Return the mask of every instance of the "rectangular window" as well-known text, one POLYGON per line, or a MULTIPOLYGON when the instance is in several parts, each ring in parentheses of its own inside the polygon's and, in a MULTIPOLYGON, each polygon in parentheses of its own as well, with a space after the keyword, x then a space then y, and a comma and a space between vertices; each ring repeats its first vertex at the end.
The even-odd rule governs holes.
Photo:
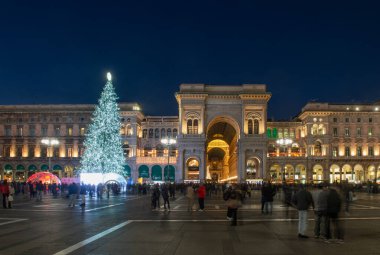
POLYGON ((55 126, 54 128, 54 132, 55 136, 60 136, 60 127, 59 126, 55 126))
POLYGON ((338 128, 334 127, 333 130, 333 135, 334 137, 338 137, 338 128))
POLYGON ((369 123, 372 123, 372 118, 369 118, 369 123))
POLYGON ((333 157, 337 157, 338 155, 338 147, 333 147, 332 153, 333 157))
POLYGON ((345 147, 345 156, 348 157, 351 155, 350 151, 350 147, 345 147))
POLYGON ((12 126, 5 126, 5 136, 12 136, 11 127, 12 126))
POLYGON ((48 134, 48 127, 46 126, 42 126, 41 129, 41 135, 43 136, 47 136, 48 134))
POLYGON ((358 157, 362 156, 362 148, 363 147, 359 146, 357 148, 357 156, 360 156, 358 157))
POLYGON ((361 122, 361 118, 357 118, 357 122, 360 123, 361 122))
POLYGON ((72 158, 72 150, 73 152, 72 147, 67 147, 67 150, 66 157, 72 158))
POLYGON ((17 145, 16 148, 16 156, 18 157, 22 157, 22 149, 23 149, 22 145, 17 145))
POLYGON ((23 127, 22 126, 18 126, 17 129, 17 135, 19 136, 23 136, 23 127))
POLYGON ((345 136, 348 137, 350 136, 349 128, 345 128, 345 136))
POLYGON ((29 136, 35 136, 35 127, 36 126, 33 125, 29 126, 29 136))
POLYGON ((72 136, 73 134, 73 128, 72 127, 68 127, 67 130, 67 136, 72 136))
POLYGON ((368 149, 368 155, 370 156, 374 156, 374 149, 371 145, 368 149))
POLYGON ((333 118, 333 122, 336 123, 337 122, 337 118, 333 118))
POLYGON ((35 157, 35 153, 34 146, 29 146, 28 151, 28 156, 31 157, 35 157))
POLYGON ((373 132, 372 127, 369 127, 368 130, 368 136, 372 136, 373 134, 373 132))
POLYGON ((86 128, 82 127, 80 129, 80 135, 83 136, 85 135, 85 129, 86 128))
POLYGON ((357 128, 357 134, 356 132, 357 136, 357 137, 361 137, 361 128, 357 128))
POLYGON ((349 118, 345 118, 345 122, 348 123, 349 122, 349 118))

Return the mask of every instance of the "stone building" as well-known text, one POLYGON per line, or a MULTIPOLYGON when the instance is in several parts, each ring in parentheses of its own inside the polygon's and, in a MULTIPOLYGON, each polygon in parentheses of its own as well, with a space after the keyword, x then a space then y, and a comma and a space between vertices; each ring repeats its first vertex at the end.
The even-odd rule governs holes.
MULTIPOLYGON (((263 84, 246 84, 238 86, 219 86, 200 84, 182 84, 175 96, 179 107, 178 116, 146 116, 138 103, 120 103, 121 134, 126 161, 124 175, 135 181, 174 181, 178 182, 206 180, 222 182, 227 181, 260 181, 264 179, 270 179, 275 182, 343 181, 362 182, 374 179, 380 175, 379 139, 380 135, 380 103, 368 104, 348 104, 308 103, 292 121, 267 121, 267 108, 271 95, 263 84), (163 144, 161 138, 175 138, 176 144, 163 144)), ((72 177, 79 166, 80 157, 83 152, 83 142, 86 129, 90 122, 94 105, 16 105, 0 106, 0 174, 2 179, 24 181, 34 172, 49 170, 60 177, 72 177), (41 143, 43 138, 57 138, 59 145, 49 147, 41 143)))

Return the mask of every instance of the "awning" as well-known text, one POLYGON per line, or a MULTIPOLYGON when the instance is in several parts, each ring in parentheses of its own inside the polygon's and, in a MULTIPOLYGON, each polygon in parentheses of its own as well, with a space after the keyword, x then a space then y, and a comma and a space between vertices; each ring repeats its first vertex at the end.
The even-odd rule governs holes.
POLYGON ((41 170, 43 171, 47 171, 49 168, 49 166, 45 164, 41 166, 41 170))
POLYGON ((129 165, 125 165, 124 168, 124 170, 123 175, 127 177, 131 177, 131 169, 129 165))
POLYGON ((149 178, 149 168, 145 165, 141 165, 138 169, 139 174, 139 178, 149 178))
POLYGON ((165 180, 174 181, 175 181, 175 168, 171 165, 167 166, 165 166, 164 170, 164 174, 165 180), (168 170, 169 168, 169 172, 168 170))
POLYGON ((53 168, 53 170, 62 170, 62 167, 59 165, 54 165, 53 168))
POLYGON ((25 169, 26 168, 22 165, 17 165, 16 170, 20 171, 24 171, 25 169))
POLYGON ((38 168, 34 165, 29 165, 28 170, 31 171, 36 171, 37 169, 38 168))
POLYGON ((13 170, 13 167, 9 164, 8 164, 4 166, 4 170, 13 170))
POLYGON ((152 167, 152 180, 157 181, 162 180, 162 168, 158 165, 156 165, 152 167))

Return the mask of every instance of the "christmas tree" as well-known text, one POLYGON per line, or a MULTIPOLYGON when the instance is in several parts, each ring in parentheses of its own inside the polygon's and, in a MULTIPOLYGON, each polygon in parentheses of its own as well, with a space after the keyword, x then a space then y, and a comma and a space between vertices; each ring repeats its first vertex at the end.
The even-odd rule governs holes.
POLYGON ((107 72, 107 77, 108 81, 105 86, 101 94, 101 96, 93 114, 92 121, 88 128, 84 143, 85 150, 81 160, 81 164, 80 173, 115 173, 122 174, 125 162, 120 134, 120 129, 121 125, 118 105, 116 101, 118 99, 111 81, 111 74, 107 72))

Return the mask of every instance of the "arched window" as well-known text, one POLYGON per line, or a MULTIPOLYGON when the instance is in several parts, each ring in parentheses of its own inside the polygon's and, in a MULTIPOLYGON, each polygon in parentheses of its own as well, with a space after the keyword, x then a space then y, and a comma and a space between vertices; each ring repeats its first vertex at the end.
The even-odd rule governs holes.
POLYGON ((163 157, 164 155, 164 149, 162 145, 160 144, 159 143, 156 147, 156 153, 157 157, 163 157))
POLYGON ((192 124, 192 119, 188 119, 187 122, 187 132, 188 134, 192 134, 192 126, 193 122, 192 124))
POLYGON ((254 119, 254 131, 253 129, 254 134, 259 134, 259 121, 256 119, 254 119))
POLYGON ((325 133, 325 129, 323 124, 320 124, 318 127, 318 135, 324 135, 325 133))
POLYGON ((160 134, 160 132, 158 128, 156 128, 155 131, 155 138, 159 138, 160 134))
POLYGON ((194 119, 193 122, 193 134, 198 134, 198 119, 194 119))
POLYGON ((190 134, 198 134, 198 119, 188 119, 187 122, 187 133, 190 134))
POLYGON ((130 148, 128 144, 126 143, 122 146, 123 150, 123 153, 126 158, 130 157, 129 156, 130 148))
POLYGON ((177 138, 178 132, 178 130, 177 129, 173 129, 173 137, 176 138, 177 138))
POLYGON ((311 132, 312 135, 317 135, 318 133, 318 125, 317 124, 313 124, 311 132))
POLYGON ((166 132, 165 128, 162 128, 161 131, 161 138, 164 138, 166 136, 166 132))
POLYGON ((120 135, 125 135, 125 126, 123 125, 121 125, 120 131, 120 135))
POLYGON ((149 129, 149 138, 153 138, 153 129, 149 129))
POLYGON ((252 119, 249 119, 248 122, 248 134, 253 134, 253 123, 252 119))
POLYGON ((322 156, 322 146, 320 142, 318 140, 314 145, 314 156, 322 156))
POLYGON ((128 124, 126 127, 126 131, 127 129, 126 134, 127 136, 131 136, 133 134, 132 130, 133 132, 131 125, 128 124))
POLYGON ((143 138, 147 138, 147 129, 143 129, 143 138))
POLYGON ((168 128, 167 131, 167 137, 170 138, 172 133, 170 128, 168 128))

